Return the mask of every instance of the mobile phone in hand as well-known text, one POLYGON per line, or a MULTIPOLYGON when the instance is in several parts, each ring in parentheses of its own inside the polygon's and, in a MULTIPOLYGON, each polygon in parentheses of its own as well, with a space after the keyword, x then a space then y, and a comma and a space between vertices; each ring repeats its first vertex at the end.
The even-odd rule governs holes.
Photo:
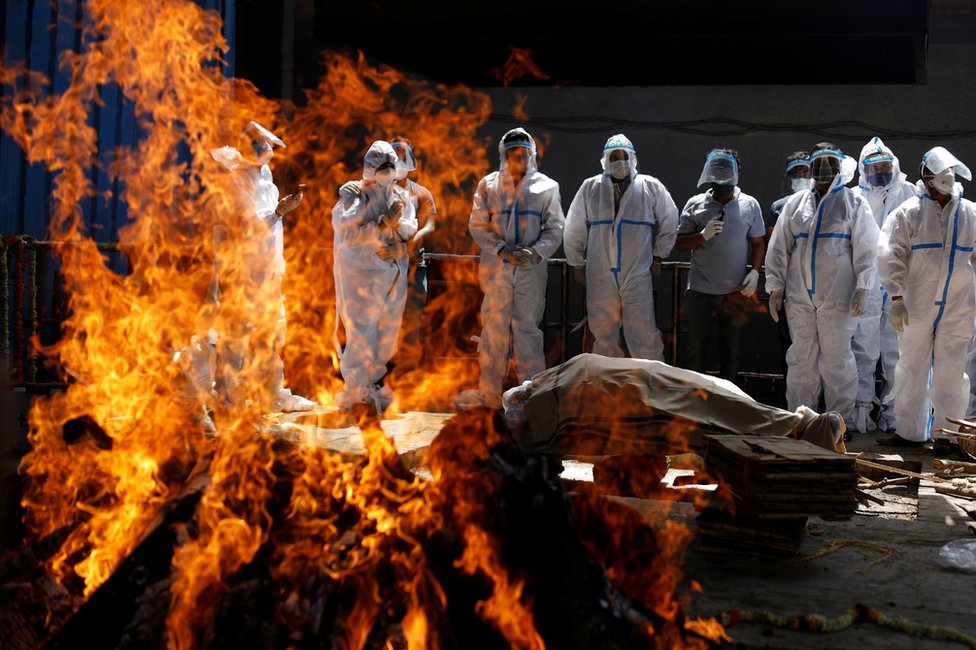
POLYGON ((307 190, 307 186, 305 183, 301 183, 296 186, 296 187, 293 193, 294 194, 304 194, 307 190))

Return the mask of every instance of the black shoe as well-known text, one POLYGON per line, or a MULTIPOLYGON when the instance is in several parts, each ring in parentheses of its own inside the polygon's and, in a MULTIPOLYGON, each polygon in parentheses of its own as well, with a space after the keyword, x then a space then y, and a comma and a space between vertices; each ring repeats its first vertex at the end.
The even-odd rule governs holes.
POLYGON ((878 445, 886 446, 899 447, 918 448, 922 447, 924 443, 919 441, 912 441, 904 438, 894 433, 890 434, 890 435, 878 438, 876 441, 878 445))
POLYGON ((966 461, 972 460, 962 449, 959 445, 955 444, 944 438, 933 439, 933 444, 932 451, 934 456, 941 459, 946 459, 966 461))

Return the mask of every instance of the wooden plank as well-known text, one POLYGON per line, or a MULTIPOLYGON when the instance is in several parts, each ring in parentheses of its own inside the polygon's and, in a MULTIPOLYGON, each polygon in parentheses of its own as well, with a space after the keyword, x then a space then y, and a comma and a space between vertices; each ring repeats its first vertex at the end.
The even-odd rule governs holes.
MULTIPOLYGON (((321 407, 311 412, 279 415, 281 426, 271 432, 283 438, 314 445, 341 455, 360 456, 365 453, 366 448, 360 427, 351 422, 349 416, 329 407, 321 407), (337 427, 323 427, 322 424, 345 425, 337 427)), ((420 468, 427 464, 427 456, 431 443, 443 427, 445 422, 452 417, 453 413, 438 413, 408 412, 393 418, 382 420, 380 424, 384 432, 396 447, 406 469, 420 468)))

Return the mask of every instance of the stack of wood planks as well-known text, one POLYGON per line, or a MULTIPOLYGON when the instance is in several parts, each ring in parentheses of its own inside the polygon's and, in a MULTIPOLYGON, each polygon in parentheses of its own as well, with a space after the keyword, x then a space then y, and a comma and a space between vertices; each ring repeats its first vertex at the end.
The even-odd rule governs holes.
POLYGON ((783 437, 759 437, 748 435, 709 435, 705 442, 705 463, 707 472, 721 483, 731 496, 728 509, 704 511, 698 520, 699 540, 702 546, 749 551, 780 553, 796 552, 802 540, 807 517, 816 516, 830 520, 848 519, 857 509, 856 492, 858 476, 854 458, 826 450, 807 442, 783 437))

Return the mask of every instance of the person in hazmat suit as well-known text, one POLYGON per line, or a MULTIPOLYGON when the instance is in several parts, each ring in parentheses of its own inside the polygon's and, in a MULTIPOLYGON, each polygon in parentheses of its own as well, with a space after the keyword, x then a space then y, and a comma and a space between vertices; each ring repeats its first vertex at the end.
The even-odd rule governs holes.
POLYGON ((543 333, 540 328, 545 306, 548 266, 547 261, 561 245, 565 220, 557 182, 538 171, 535 140, 523 128, 516 128, 506 133, 499 142, 500 169, 482 178, 475 192, 468 230, 480 249, 479 280, 484 296, 481 309, 482 329, 479 346, 479 385, 474 402, 500 409, 504 381, 513 355, 519 382, 528 379, 545 369, 543 333))
POLYGON ((336 292, 337 328, 341 324, 345 331, 345 344, 339 347, 340 371, 346 386, 333 398, 340 409, 349 410, 358 404, 374 404, 377 413, 383 413, 394 400, 392 389, 383 383, 389 361, 396 352, 407 291, 408 263, 408 242, 417 231, 417 219, 409 192, 396 184, 398 155, 388 142, 379 140, 371 144, 364 157, 362 189, 359 194, 345 193, 333 208, 332 221, 334 232, 334 273, 336 292))
POLYGON ((283 219, 301 204, 303 197, 303 185, 282 198, 274 181, 269 164, 273 158, 275 147, 286 147, 279 137, 257 122, 251 120, 241 133, 248 156, 234 147, 226 146, 211 151, 211 157, 233 174, 233 186, 239 191, 241 203, 247 207, 253 221, 242 225, 258 239, 247 248, 254 257, 243 261, 248 268, 246 281, 232 270, 239 262, 240 249, 231 242, 222 240, 231 234, 219 227, 214 231, 214 260, 215 274, 211 292, 217 303, 226 302, 229 296, 251 301, 270 299, 274 303, 266 305, 237 305, 235 310, 224 304, 220 312, 230 313, 229 318, 237 321, 242 313, 256 314, 266 308, 278 313, 270 341, 256 340, 256 334, 246 334, 250 329, 246 323, 224 321, 209 334, 217 349, 216 389, 224 402, 231 403, 238 384, 238 375, 247 358, 257 356, 266 364, 268 408, 274 411, 305 411, 315 407, 316 403, 294 393, 284 386, 284 364, 279 354, 286 341, 287 324, 282 283, 285 271, 283 219), (231 288, 227 284, 242 282, 248 286, 231 288))
POLYGON ((661 261, 670 254, 675 241, 678 222, 678 210, 666 187, 657 179, 637 171, 638 163, 635 148, 626 136, 618 134, 609 138, 604 146, 601 161, 602 173, 584 180, 569 208, 564 239, 564 248, 568 264, 573 267, 577 278, 586 285, 587 322, 594 339, 592 352, 605 356, 638 358, 663 361, 663 339, 656 324, 653 296, 653 280, 660 275, 661 261))
MULTIPOLYGON (((855 406, 855 420, 849 424, 852 429, 863 432, 875 429, 894 431, 893 390, 895 365, 898 357, 898 343, 897 334, 888 323, 891 301, 878 280, 877 289, 870 294, 865 312, 858 320, 852 346, 858 369, 858 393, 855 406), (879 357, 882 362, 882 387, 879 395, 876 389, 876 374, 879 357), (875 402, 880 404, 877 422, 870 419, 875 402)), ((859 181, 853 191, 863 197, 868 203, 879 229, 883 227, 886 217, 905 201, 915 196, 915 188, 901 171, 898 159, 879 137, 874 137, 862 148, 859 160, 859 181)))
POLYGON ((952 455, 955 447, 941 432, 942 427, 951 427, 945 417, 965 417, 969 398, 969 376, 965 373, 976 313, 976 293, 974 289, 974 266, 976 239, 976 204, 962 198, 962 187, 955 178, 972 179, 970 170, 943 147, 934 147, 922 157, 917 196, 903 203, 886 219, 878 245, 878 257, 881 281, 892 300, 889 322, 899 336, 899 356, 895 370, 894 405, 896 434, 879 440, 880 445, 919 446, 931 436, 936 455, 952 455))
POLYGON ((771 235, 765 263, 770 316, 776 321, 784 302, 792 340, 787 356, 786 398, 790 411, 802 405, 816 409, 822 392, 827 410, 837 412, 848 422, 854 421, 854 405, 857 392, 857 368, 851 346, 857 320, 864 312, 870 292, 876 289, 878 228, 866 201, 845 186, 853 177, 857 163, 831 143, 820 143, 813 148, 809 157, 814 187, 794 194, 787 201, 771 235))

